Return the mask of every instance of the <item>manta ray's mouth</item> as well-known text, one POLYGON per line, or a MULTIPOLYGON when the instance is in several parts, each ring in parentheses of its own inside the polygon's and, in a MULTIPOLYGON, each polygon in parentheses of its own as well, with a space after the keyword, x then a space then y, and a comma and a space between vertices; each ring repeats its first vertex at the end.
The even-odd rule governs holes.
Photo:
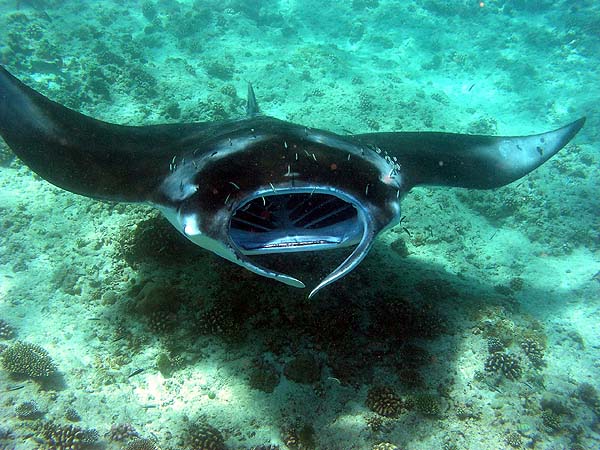
POLYGON ((363 223, 359 219, 357 209, 353 204, 334 195, 314 192, 301 192, 276 195, 266 195, 252 198, 241 205, 233 214, 230 225, 230 237, 244 254, 254 254, 311 251, 342 247, 358 243, 363 233, 363 223))
POLYGON ((345 193, 332 190, 328 188, 282 190, 275 192, 262 192, 252 196, 239 204, 231 216, 229 231, 230 242, 235 246, 236 262, 254 272, 283 282, 296 287, 305 287, 302 282, 291 276, 263 267, 249 259, 247 255, 256 255, 272 253, 315 251, 357 245, 349 256, 311 291, 309 298, 322 288, 340 278, 356 267, 369 251, 377 231, 372 217, 367 207, 345 193))

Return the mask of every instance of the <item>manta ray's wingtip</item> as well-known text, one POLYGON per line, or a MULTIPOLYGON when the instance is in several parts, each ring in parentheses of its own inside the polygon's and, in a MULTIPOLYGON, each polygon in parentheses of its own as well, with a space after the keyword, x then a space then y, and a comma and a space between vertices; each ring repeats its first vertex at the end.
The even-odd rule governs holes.
POLYGON ((575 135, 582 129, 587 119, 587 116, 583 116, 581 117, 565 127, 569 127, 572 134, 570 137, 572 138, 575 135))

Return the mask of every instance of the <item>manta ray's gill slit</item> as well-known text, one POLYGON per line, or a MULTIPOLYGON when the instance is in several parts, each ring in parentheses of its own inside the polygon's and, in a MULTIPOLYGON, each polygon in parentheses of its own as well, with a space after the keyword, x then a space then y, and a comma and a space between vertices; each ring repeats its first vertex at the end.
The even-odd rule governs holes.
POLYGON ((239 217, 236 217, 232 220, 234 220, 236 224, 236 228, 241 229, 245 228, 241 225, 245 225, 248 227, 246 231, 270 231, 274 228, 270 227, 264 226, 254 221, 245 220, 239 217))
POLYGON ((316 229, 352 218, 356 212, 352 205, 334 196, 320 194, 314 196, 305 198, 302 202, 303 214, 297 217, 298 208, 293 209, 290 218, 297 227, 301 227, 307 229, 316 229))
POLYGON ((276 228, 279 225, 271 219, 273 215, 271 209, 272 206, 270 202, 267 207, 266 200, 264 206, 261 206, 260 202, 253 201, 243 208, 236 211, 232 218, 232 226, 237 229, 254 232, 266 231, 270 231, 276 228))
MULTIPOLYGON (((334 197, 322 199, 319 195, 312 197, 312 192, 310 197, 304 199, 302 203, 303 209, 297 217, 290 215, 290 219, 298 226, 305 227, 307 223, 303 223, 304 219, 308 218, 310 220, 310 215, 318 214, 318 211, 326 206, 333 201, 334 197)), ((297 208, 294 208, 294 213, 299 211, 297 208)))
POLYGON ((347 203, 345 203, 337 208, 323 215, 318 217, 311 222, 308 223, 303 227, 308 229, 317 228, 322 228, 329 225, 340 222, 340 217, 349 218, 354 215, 353 206, 347 203))
POLYGON ((303 245, 313 245, 318 241, 326 242, 330 239, 331 227, 339 226, 343 227, 352 226, 357 220, 357 209, 350 203, 330 194, 312 193, 294 193, 259 197, 253 199, 234 213, 231 222, 231 229, 242 247, 255 249, 259 247, 264 248, 276 242, 282 247, 293 246, 297 248, 303 245), (261 234, 274 233, 272 237, 258 238, 251 237, 255 233, 261 234), (265 197, 265 204, 261 202, 265 197), (312 230, 309 234, 306 230, 312 230))

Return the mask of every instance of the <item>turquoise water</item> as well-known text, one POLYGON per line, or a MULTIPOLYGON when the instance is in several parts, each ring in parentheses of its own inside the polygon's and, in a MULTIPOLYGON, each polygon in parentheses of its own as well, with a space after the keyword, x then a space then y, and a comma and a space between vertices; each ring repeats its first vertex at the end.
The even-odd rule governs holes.
MULTIPOLYGON (((23 82, 61 104, 102 120, 131 125, 224 120, 244 117, 247 81, 253 84, 263 114, 340 134, 412 130, 501 135, 522 135, 548 131, 587 115, 586 127, 558 155, 522 180, 493 191, 417 186, 402 200, 403 223, 381 235, 360 267, 308 301, 307 292, 253 274, 186 241, 152 208, 136 204, 100 202, 66 192, 39 179, 0 142, 0 448, 213 449, 591 449, 600 448, 599 295, 600 291, 599 102, 600 8, 593 1, 398 1, 356 0, 336 3, 309 1, 21 1, 0 1, 0 63, 23 82), (14 373, 11 355, 18 352, 35 361, 53 373, 14 373)), ((314 286, 345 257, 336 251, 271 257, 266 262, 314 286)))

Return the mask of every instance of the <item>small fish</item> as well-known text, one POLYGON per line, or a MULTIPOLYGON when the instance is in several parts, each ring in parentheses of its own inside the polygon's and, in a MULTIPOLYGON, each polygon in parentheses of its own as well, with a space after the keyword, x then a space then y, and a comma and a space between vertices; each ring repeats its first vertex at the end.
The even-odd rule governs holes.
POLYGON ((141 373, 144 372, 145 369, 143 368, 139 368, 135 370, 128 376, 128 378, 132 378, 132 377, 141 373))
POLYGON ((7 387, 6 391, 8 392, 15 391, 22 389, 26 386, 24 385, 13 385, 15 386, 11 386, 7 387))
POLYGON ((598 271, 592 278, 592 280, 596 280, 596 281, 600 282, 600 271, 598 271))

